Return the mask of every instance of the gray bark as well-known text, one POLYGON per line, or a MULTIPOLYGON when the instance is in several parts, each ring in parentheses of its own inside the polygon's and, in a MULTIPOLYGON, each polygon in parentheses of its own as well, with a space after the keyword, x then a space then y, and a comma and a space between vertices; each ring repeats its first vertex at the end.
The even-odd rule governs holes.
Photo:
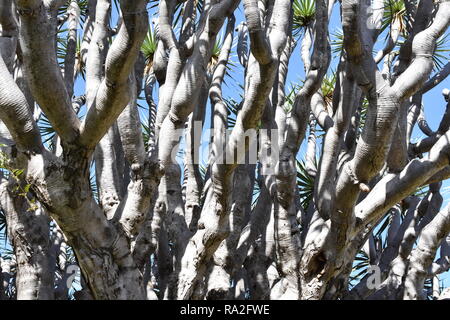
POLYGON ((449 63, 433 73, 437 43, 450 26, 450 1, 405 1, 405 11, 394 16, 388 27, 386 44, 375 46, 381 38, 385 10, 384 1, 316 0, 314 17, 306 21, 294 11, 292 0, 243 0, 243 21, 236 21, 239 0, 203 1, 201 11, 197 1, 162 0, 154 9, 147 0, 89 1, 84 14, 76 0, 5 0, 0 3, 0 166, 3 172, 0 199, 14 256, 11 261, 1 258, 0 299, 68 299, 71 266, 81 267, 82 290, 74 297, 84 299, 423 299, 425 280, 433 280, 432 299, 446 297, 438 288, 439 275, 449 270, 449 212, 440 208, 443 202, 442 181, 450 177, 450 111, 449 90, 443 90, 446 107, 435 129, 425 119, 433 106, 423 105, 427 94, 450 76, 449 63), (332 60, 329 37, 332 8, 340 5, 343 39, 334 83, 326 83, 332 60), (372 276, 366 271, 351 289, 355 257, 380 268, 381 287, 371 287, 372 276), (294 58, 302 62, 306 79, 288 94, 294 58), (208 113, 212 132, 208 154, 200 156, 200 132, 205 133, 208 113), (239 101, 234 119, 228 97, 239 101), (149 12, 158 15, 149 32, 149 12), (51 151, 43 134, 53 135, 51 151), (426 137, 415 141, 417 127, 426 137), (301 148, 304 140, 307 144, 303 162, 301 148), (292 55, 299 40, 299 57, 292 55), (234 37, 238 64, 234 64, 234 37), (386 220, 386 232, 377 231, 386 220), (64 49, 56 39, 64 37, 64 49), (202 175, 201 159, 207 164, 202 175), (142 125, 149 127, 147 138, 142 125), (73 261, 65 259, 73 251, 73 261))

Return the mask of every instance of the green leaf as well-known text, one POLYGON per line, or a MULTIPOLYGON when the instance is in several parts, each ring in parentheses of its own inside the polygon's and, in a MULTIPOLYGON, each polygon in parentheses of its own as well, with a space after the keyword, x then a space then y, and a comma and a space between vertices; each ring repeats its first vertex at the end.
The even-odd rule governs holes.
POLYGON ((23 174, 24 170, 22 169, 15 169, 11 172, 15 175, 14 176, 18 177, 23 174))
POLYGON ((294 0, 292 10, 293 8, 293 36, 297 36, 309 26, 314 22, 316 10, 315 5, 315 0, 294 0))
POLYGON ((307 210, 308 207, 313 198, 314 190, 314 178, 309 175, 306 169, 306 164, 302 161, 296 160, 297 174, 297 183, 299 190, 301 204, 304 210, 307 210))
POLYGON ((405 37, 407 22, 408 24, 405 5, 403 0, 386 0, 382 22, 381 33, 387 28, 391 26, 394 22, 399 21, 400 23, 400 31, 405 37))
POLYGON ((24 189, 25 194, 28 193, 31 187, 31 184, 26 184, 28 185, 25 185, 23 189, 24 189))
POLYGON ((150 24, 147 34, 141 47, 141 51, 144 56, 146 62, 145 73, 146 74, 148 74, 153 64, 153 61, 154 55, 157 49, 157 43, 158 41, 156 39, 155 32, 151 25, 150 24))

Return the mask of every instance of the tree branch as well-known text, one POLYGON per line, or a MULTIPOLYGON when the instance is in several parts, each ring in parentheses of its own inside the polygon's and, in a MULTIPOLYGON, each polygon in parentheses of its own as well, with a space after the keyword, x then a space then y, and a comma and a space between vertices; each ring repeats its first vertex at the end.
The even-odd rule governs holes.
POLYGON ((412 160, 399 174, 389 174, 379 181, 364 200, 363 200, 355 207, 356 221, 352 234, 356 234, 375 221, 385 212, 396 203, 397 203, 413 192, 416 188, 424 183, 434 175, 449 164, 450 144, 450 131, 446 132, 431 149, 428 157, 420 160, 416 159, 412 160))
POLYGON ((0 55, 0 118, 6 125, 14 140, 22 151, 36 152, 40 152, 43 147, 39 130, 30 111, 26 98, 16 84, 12 76, 6 66, 2 57, 0 55))
POLYGON ((125 1, 121 2, 121 9, 123 17, 123 21, 118 34, 113 43, 108 53, 106 60, 106 68, 105 77, 100 86, 96 95, 95 104, 89 109, 81 128, 80 144, 91 150, 103 136, 126 106, 130 98, 129 78, 138 55, 139 50, 147 32, 148 20, 145 0, 139 0, 137 1, 125 1))
POLYGON ((450 0, 444 0, 439 3, 439 8, 434 19, 432 24, 426 29, 415 36, 412 43, 413 62, 409 66, 397 79, 392 87, 392 88, 399 100, 403 100, 410 96, 419 90, 427 79, 433 68, 433 61, 432 56, 438 39, 446 30, 450 24, 450 0))
POLYGON ((450 207, 448 206, 444 210, 440 211, 423 231, 417 246, 411 254, 410 263, 405 280, 405 290, 403 298, 406 299, 423 299, 423 290, 424 282, 429 273, 429 269, 433 262, 436 252, 442 241, 450 232, 450 207))
POLYGON ((17 2, 21 24, 20 31, 20 41, 24 65, 24 71, 33 96, 51 122, 57 133, 62 139, 63 143, 74 143, 78 137, 80 122, 72 107, 71 100, 66 88, 56 56, 55 38, 56 26, 57 21, 54 13, 40 1, 26 1, 22 0, 17 2), (47 85, 52 84, 53 91, 51 95, 48 94, 47 85))

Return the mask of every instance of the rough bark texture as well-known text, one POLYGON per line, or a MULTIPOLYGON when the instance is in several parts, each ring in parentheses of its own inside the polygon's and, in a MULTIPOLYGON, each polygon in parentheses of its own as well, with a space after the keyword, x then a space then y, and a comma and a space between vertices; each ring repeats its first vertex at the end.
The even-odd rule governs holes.
POLYGON ((8 235, 7 255, 0 258, 0 299, 68 299, 74 280, 83 288, 73 296, 77 299, 429 299, 445 299, 446 291, 440 292, 439 277, 450 269, 450 209, 441 209, 445 193, 441 191, 450 175, 450 91, 444 88, 445 109, 435 130, 426 122, 431 112, 424 99, 450 75, 450 62, 435 65, 434 59, 450 24, 450 0, 400 1, 404 6, 394 13, 380 0, 313 1, 313 8, 307 8, 304 0, 159 1, 156 9, 148 0, 95 1, 29 0, 4 0, 0 2, 0 202, 3 234, 8 235), (340 41, 333 41, 333 57, 329 33, 340 26, 344 32, 340 41), (303 82, 293 83, 303 67, 303 82), (333 10, 340 10, 340 19, 334 19, 333 10), (424 136, 416 140, 416 126, 424 136))

